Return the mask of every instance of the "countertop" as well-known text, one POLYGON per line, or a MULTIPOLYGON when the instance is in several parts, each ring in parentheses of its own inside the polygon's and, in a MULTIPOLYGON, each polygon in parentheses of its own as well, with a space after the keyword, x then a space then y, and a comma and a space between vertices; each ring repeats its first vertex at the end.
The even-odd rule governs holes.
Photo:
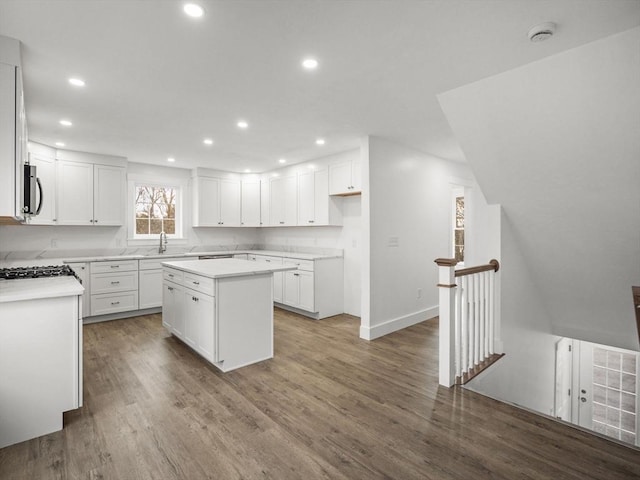
POLYGON ((72 276, 65 276, 61 277, 53 277, 26 279, 0 280, 0 303, 17 301, 30 300, 77 295, 82 295, 84 291, 84 287, 80 284, 76 278, 72 276))
POLYGON ((163 266, 177 269, 186 272, 214 279, 219 278, 245 276, 297 269, 295 266, 274 265, 267 263, 250 261, 241 259, 217 259, 213 260, 196 260, 176 261, 162 262, 163 266))

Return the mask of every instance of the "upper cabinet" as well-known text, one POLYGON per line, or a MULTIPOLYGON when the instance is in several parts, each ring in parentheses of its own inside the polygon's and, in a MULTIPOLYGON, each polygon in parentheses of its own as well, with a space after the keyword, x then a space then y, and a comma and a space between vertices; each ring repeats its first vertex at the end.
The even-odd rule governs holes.
POLYGON ((256 179, 254 180, 243 180, 241 187, 241 226, 260 226, 261 222, 261 187, 260 180, 256 179))
POLYGON ((56 164, 56 210, 55 223, 59 225, 80 225, 119 226, 124 224, 124 218, 126 194, 125 189, 125 171, 123 167, 62 160, 58 160, 56 164))
POLYGON ((297 179, 295 175, 288 175, 290 176, 275 177, 270 180, 270 213, 269 211, 270 220, 269 224, 275 226, 293 226, 297 225, 297 179))
POLYGON ((202 176, 195 176, 193 180, 193 227, 202 227, 241 226, 241 185, 239 180, 218 178, 202 176))
POLYGON ((26 160, 26 144, 27 140, 25 111, 20 64, 20 41, 0 35, 0 182, 0 224, 5 222, 14 223, 25 220, 22 209, 24 204, 23 191, 23 165, 26 160))
POLYGON ((361 182, 361 161, 358 159, 334 164, 329 166, 329 195, 340 195, 344 196, 360 194, 362 189, 361 182))
POLYGON ((342 217, 340 209, 336 202, 336 199, 329 196, 328 171, 327 169, 305 172, 298 175, 298 225, 342 225, 342 217))

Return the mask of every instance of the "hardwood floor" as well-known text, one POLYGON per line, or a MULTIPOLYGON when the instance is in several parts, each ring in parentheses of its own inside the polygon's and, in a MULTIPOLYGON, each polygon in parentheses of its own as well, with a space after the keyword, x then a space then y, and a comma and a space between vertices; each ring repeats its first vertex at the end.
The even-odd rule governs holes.
POLYGON ((65 414, 65 427, 62 431, 0 450, 0 479, 8 479, 248 479, 522 479, 640 479, 640 452, 462 389, 437 386, 437 321, 429 321, 371 342, 358 339, 359 320, 345 315, 316 322, 276 309, 275 359, 224 374, 206 363, 162 328, 160 314, 84 326, 84 408, 65 414))

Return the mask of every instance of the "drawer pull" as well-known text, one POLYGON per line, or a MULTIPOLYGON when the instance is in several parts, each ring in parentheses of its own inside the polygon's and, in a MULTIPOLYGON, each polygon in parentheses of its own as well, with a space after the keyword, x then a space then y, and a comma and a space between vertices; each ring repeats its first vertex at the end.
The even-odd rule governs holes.
POLYGON ((112 281, 111 283, 112 285, 116 285, 120 283, 120 281, 112 281))
POLYGON ((168 274, 169 277, 173 278, 175 276, 172 274, 168 274))
POLYGON ((295 276, 299 276, 301 274, 297 273, 292 274, 295 276))
POLYGON ((196 297, 192 297, 192 300, 196 302, 200 300, 196 297))
POLYGON ((109 267, 113 269, 114 268, 118 268, 121 266, 117 265, 112 265, 109 267))
POLYGON ((111 302, 111 305, 118 305, 121 303, 118 301, 114 302, 111 302))
POLYGON ((197 281, 193 281, 191 282, 195 285, 199 285, 201 283, 197 281))
POLYGON ((172 287, 168 287, 169 292, 170 291, 173 291, 175 289, 172 287))

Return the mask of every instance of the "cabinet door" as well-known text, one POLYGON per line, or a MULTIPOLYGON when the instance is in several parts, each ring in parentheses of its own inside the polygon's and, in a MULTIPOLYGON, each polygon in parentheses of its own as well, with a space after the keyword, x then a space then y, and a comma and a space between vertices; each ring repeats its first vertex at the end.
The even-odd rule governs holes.
POLYGON ((282 303, 293 306, 298 306, 299 302, 300 287, 299 276, 297 270, 282 272, 283 278, 283 299, 282 303))
POLYGON ((162 284, 163 280, 163 274, 161 269, 155 270, 139 270, 139 309, 152 308, 162 306, 163 294, 162 284))
POLYGON ((297 225, 312 225, 316 222, 315 213, 315 189, 314 172, 306 172, 298 176, 298 214, 297 225))
POLYGON ((314 273, 306 271, 297 271, 299 283, 299 300, 298 307, 304 310, 315 312, 314 279, 314 273))
POLYGON ((260 185, 260 225, 270 225, 270 188, 269 181, 265 180, 261 180, 260 185))
POLYGON ((215 343, 214 314, 214 297, 198 293, 194 293, 195 301, 191 300, 194 304, 194 317, 196 321, 196 351, 211 362, 215 361, 214 354, 215 343))
POLYGON ((172 314, 170 313, 170 318, 172 322, 171 330, 174 335, 181 339, 184 339, 185 331, 185 321, 187 312, 186 312, 184 307, 185 301, 185 296, 184 289, 180 286, 174 284, 170 284, 172 291, 174 309, 172 314))
POLYGON ((220 218, 220 207, 219 203, 220 193, 220 187, 219 180, 215 178, 203 177, 199 177, 194 180, 196 187, 194 190, 194 211, 193 226, 219 226, 220 218))
POLYGON ((351 168, 351 185, 352 187, 351 192, 353 193, 357 192, 361 192, 362 188, 361 177, 362 177, 361 170, 361 160, 353 160, 351 168))
POLYGON ((330 201, 334 201, 329 196, 328 170, 324 169, 319 171, 314 172, 314 223, 318 225, 330 225, 330 214, 329 216, 330 201))
POLYGON ((125 191, 125 169, 121 167, 117 167, 102 165, 94 165, 94 193, 93 197, 94 205, 94 225, 119 226, 124 224, 126 194, 125 191))
POLYGON ((58 225, 93 225, 93 164, 64 161, 61 160, 56 162, 56 195, 57 193, 56 206, 57 212, 56 216, 58 225))
POLYGON ((260 202, 261 198, 260 183, 257 179, 256 181, 243 181, 241 191, 241 224, 244 226, 260 226, 261 211, 260 213, 261 206, 260 202))
POLYGON ((240 226, 241 222, 241 188, 240 181, 234 180, 220 180, 220 225, 229 226, 240 226))
POLYGON ((197 307, 197 292, 185 289, 183 295, 183 302, 182 307, 184 326, 184 334, 182 338, 189 346, 195 349, 198 332, 197 333, 198 325, 197 316, 198 312, 197 307))
POLYGON ((269 225, 285 225, 285 220, 284 206, 285 198, 285 191, 284 178, 277 177, 270 180, 270 200, 269 225))
POLYGON ((351 162, 343 162, 343 163, 331 165, 329 167, 329 194, 331 195, 351 193, 352 189, 348 188, 351 186, 351 173, 352 167, 351 162))
POLYGON ((283 209, 284 213, 284 219, 285 225, 296 225, 297 221, 297 176, 284 177, 284 205, 283 209))
POLYGON ((177 294, 175 288, 167 282, 165 282, 162 287, 162 323, 165 328, 171 332, 175 321, 176 313, 176 296, 177 294))
POLYGON ((39 205, 42 200, 42 208, 40 214, 30 218, 29 223, 35 225, 49 225, 56 224, 55 210, 56 189, 55 158, 50 158, 35 154, 29 154, 30 164, 36 166, 37 170, 37 176, 40 181, 42 188, 42 199, 37 192, 38 199, 37 199, 39 205))
POLYGON ((281 303, 283 302, 283 294, 284 272, 273 272, 273 301, 281 303))

